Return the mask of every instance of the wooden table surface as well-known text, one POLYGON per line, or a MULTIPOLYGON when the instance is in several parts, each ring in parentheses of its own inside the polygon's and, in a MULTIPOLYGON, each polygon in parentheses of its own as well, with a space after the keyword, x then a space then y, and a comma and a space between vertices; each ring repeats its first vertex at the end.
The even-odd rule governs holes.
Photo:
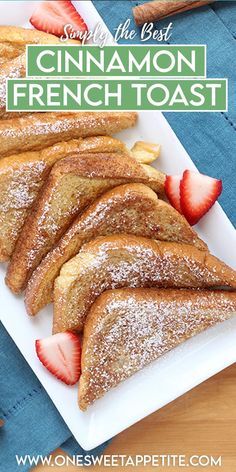
MULTIPOLYGON (((171 472, 178 470, 199 471, 197 470, 208 471, 218 470, 224 472, 236 472, 236 363, 173 402, 130 428, 117 436, 106 450, 105 454, 125 454, 129 455, 144 454, 170 454, 203 455, 222 456, 222 467, 190 467, 186 468, 160 467, 141 467, 137 468, 146 472, 156 470, 167 470, 171 472)), ((85 467, 83 470, 90 470, 94 472, 108 472, 109 467, 85 467)), ((64 468, 55 466, 54 470, 70 472, 83 469, 70 466, 64 468)), ((129 472, 134 471, 135 467, 115 467, 116 472, 123 469, 129 472)), ((52 468, 39 466, 35 471, 49 472, 52 468)), ((55 454, 64 454, 59 449, 55 454)))

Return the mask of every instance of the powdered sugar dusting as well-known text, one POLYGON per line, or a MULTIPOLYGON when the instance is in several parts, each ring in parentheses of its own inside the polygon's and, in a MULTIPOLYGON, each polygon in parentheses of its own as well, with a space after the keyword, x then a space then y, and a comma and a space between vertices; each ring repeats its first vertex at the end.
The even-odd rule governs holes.
POLYGON ((85 361, 83 373, 85 385, 84 384, 83 400, 88 404, 101 396, 107 391, 185 340, 207 328, 232 316, 236 309, 236 294, 231 294, 216 292, 204 292, 168 291, 140 291, 128 290, 110 293, 107 298, 105 306, 101 311, 99 304, 92 311, 93 321, 90 327, 90 335, 84 347, 83 357, 85 361))
MULTIPOLYGON (((67 141, 75 138, 104 135, 112 134, 133 125, 133 118, 132 114, 111 112, 102 113, 96 112, 78 112, 52 113, 37 113, 30 115, 30 121, 28 116, 22 116, 17 123, 10 122, 1 129, 1 138, 6 150, 2 148, 2 155, 9 152, 13 153, 18 151, 20 145, 24 145, 24 150, 37 150, 63 140, 67 141)), ((0 96, 4 97, 5 91, 5 87, 0 82, 0 96)))
POLYGON ((6 168, 6 173, 4 170, 0 175, 1 190, 0 207, 1 245, 0 250, 2 252, 8 251, 10 256, 26 217, 28 209, 30 208, 35 199, 42 184, 42 175, 45 170, 46 165, 44 161, 33 162, 29 161, 19 166, 15 164, 6 168))
POLYGON ((189 246, 181 245, 179 255, 174 244, 173 250, 170 242, 167 251, 165 243, 156 241, 152 242, 147 239, 130 236, 114 236, 109 238, 98 238, 95 243, 88 244, 82 248, 81 253, 63 266, 61 274, 57 280, 58 294, 54 299, 56 316, 54 321, 59 330, 74 329, 82 327, 89 309, 96 298, 105 290, 126 287, 159 287, 198 288, 230 285, 234 280, 223 276, 215 267, 209 269, 205 264, 205 260, 202 256, 202 261, 196 260, 189 250, 189 246))
MULTIPOLYGON (((18 57, 17 60, 13 59, 13 63, 7 72, 2 72, 1 70, 0 81, 0 109, 2 108, 5 112, 6 98, 6 79, 9 78, 17 78, 21 77, 22 73, 22 64, 18 63, 18 57), (17 63, 14 65, 15 61, 17 63)), ((3 66, 3 71, 4 69, 4 64, 3 66)), ((8 62, 6 65, 8 66, 8 62)))
POLYGON ((5 199, 1 202, 0 207, 0 212, 5 212, 10 209, 17 208, 28 208, 32 203, 34 199, 35 194, 42 183, 42 175, 46 167, 46 163, 42 161, 34 162, 29 162, 21 164, 20 168, 12 166, 10 170, 9 177, 5 179, 3 174, 4 184, 6 181, 5 191, 7 195, 5 199))

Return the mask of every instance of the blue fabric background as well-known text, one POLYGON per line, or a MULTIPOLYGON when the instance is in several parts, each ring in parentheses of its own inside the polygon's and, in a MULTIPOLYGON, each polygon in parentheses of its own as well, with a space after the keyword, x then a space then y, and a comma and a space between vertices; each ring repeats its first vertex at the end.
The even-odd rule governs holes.
MULTIPOLYGON (((236 224, 236 200, 235 193, 236 157, 236 124, 235 91, 236 51, 235 45, 236 33, 236 4, 232 2, 218 2, 216 4, 186 13, 158 23, 158 29, 173 21, 173 33, 169 43, 188 43, 207 44, 208 77, 229 77, 229 111, 225 113, 165 113, 167 119, 200 171, 223 179, 224 189, 220 202, 233 224, 236 224)), ((0 325, 0 418, 5 419, 5 425, 0 430, 0 470, 6 472, 13 472, 18 469, 15 459, 15 454, 47 454, 59 446, 73 455, 85 453, 76 442, 46 393, 1 324, 0 325)), ((129 0, 93 0, 94 4, 112 33, 115 27, 128 18, 132 18, 131 8, 141 2, 129 0)), ((100 453, 106 445, 101 446, 92 452, 96 455, 100 453)), ((21 467, 22 472, 29 467, 21 467)), ((133 21, 131 26, 135 28, 133 21)), ((136 38, 135 43, 139 42, 136 38)))

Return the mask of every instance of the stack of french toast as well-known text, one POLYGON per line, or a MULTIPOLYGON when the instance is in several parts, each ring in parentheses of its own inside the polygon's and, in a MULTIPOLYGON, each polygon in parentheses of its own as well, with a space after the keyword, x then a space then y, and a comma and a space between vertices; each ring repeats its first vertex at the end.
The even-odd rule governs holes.
MULTIPOLYGON (((138 141, 130 151, 122 141, 110 136, 136 124, 136 113, 94 112, 6 115, 3 101, 0 125, 0 262, 9 261, 5 282, 15 295, 25 291, 26 312, 33 317, 48 304, 53 302, 53 334, 60 341, 62 333, 82 333, 82 371, 79 384, 79 407, 84 410, 109 390, 177 345, 215 324, 231 317, 236 310, 236 272, 211 254, 184 216, 168 203, 165 193, 165 175, 150 165, 159 155, 161 146, 138 141)), ((12 64, 19 71, 16 64, 25 64, 23 42, 30 42, 26 33, 14 28, 15 39, 8 47, 8 61, 2 61, 2 67, 8 75, 12 64)), ((30 32, 31 42, 46 41, 48 35, 30 32)), ((0 27, 0 51, 2 56, 7 47, 7 41, 3 44, 0 27)))

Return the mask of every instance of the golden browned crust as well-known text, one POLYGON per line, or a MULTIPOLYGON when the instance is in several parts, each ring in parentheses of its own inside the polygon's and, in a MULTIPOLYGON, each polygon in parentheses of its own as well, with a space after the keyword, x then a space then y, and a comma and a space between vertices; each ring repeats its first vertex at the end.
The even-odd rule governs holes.
POLYGON ((79 254, 63 265, 59 277, 55 280, 54 291, 54 310, 53 333, 69 330, 82 330, 88 312, 92 304, 99 295, 106 290, 113 288, 134 287, 198 288, 225 287, 236 289, 236 272, 218 259, 205 251, 201 251, 190 245, 178 243, 157 241, 130 235, 114 235, 98 238, 84 245, 79 254))
POLYGON ((171 206, 167 203, 158 199, 156 194, 148 187, 142 184, 127 184, 115 188, 107 192, 98 199, 80 216, 75 221, 59 242, 57 246, 50 251, 34 272, 28 284, 25 296, 25 301, 28 314, 34 315, 48 303, 52 301, 54 281, 59 274, 62 265, 78 253, 81 245, 99 236, 122 233, 133 234, 161 240, 180 242, 192 244, 202 250, 206 250, 207 246, 197 235, 184 218, 171 206))
MULTIPOLYGON (((1 64, 0 81, 0 119, 4 119, 15 115, 18 113, 8 113, 5 111, 6 99, 6 78, 17 78, 25 76, 26 58, 25 48, 26 44, 61 44, 60 39, 53 35, 45 33, 35 29, 29 29, 16 26, 0 26, 0 60, 1 64)), ((66 44, 79 44, 79 41, 69 40, 66 44)))
POLYGON ((99 136, 58 143, 41 151, 30 151, 6 157, 0 160, 0 225, 1 229, 0 236, 0 262, 8 260, 12 253, 29 210, 34 202, 54 163, 67 156, 74 153, 87 152, 91 153, 102 152, 112 153, 117 152, 127 153, 129 152, 124 143, 114 138, 106 136, 99 136))
POLYGON ((106 135, 111 135, 125 129, 135 125, 137 117, 137 113, 115 112, 106 112, 102 113, 98 112, 59 113, 52 113, 36 113, 30 116, 22 116, 9 120, 2 120, 0 123, 0 157, 8 156, 14 153, 33 150, 40 150, 61 141, 66 141, 83 137, 106 135))
MULTIPOLYGON (((25 74, 25 53, 23 53, 2 64, 0 75, 0 119, 8 115, 5 108, 6 106, 6 78, 19 78, 25 74)), ((12 114, 9 116, 13 116, 12 114)))
POLYGON ((55 164, 46 182, 25 223, 19 238, 7 271, 6 283, 16 294, 24 289, 32 273, 44 257, 60 239, 72 222, 74 218, 78 215, 101 194, 118 185, 133 182, 139 182, 147 184, 158 192, 163 194, 165 175, 153 169, 147 171, 148 166, 139 164, 135 159, 126 154, 117 153, 109 154, 90 154, 74 155, 61 160, 55 164))
MULTIPOLYGON (((34 29, 25 28, 17 26, 7 25, 0 25, 0 44, 1 42, 12 44, 25 46, 27 44, 62 44, 60 40, 57 36, 34 29)), ((79 44, 81 41, 73 40, 67 41, 71 44, 79 44)))
POLYGON ((2 68, 3 63, 4 63, 13 59, 14 59, 24 52, 25 46, 22 46, 14 43, 10 43, 5 41, 0 40, 0 63, 2 68))
POLYGON ((208 328, 233 316, 236 310, 236 292, 220 291, 209 291, 149 289, 125 289, 105 292, 98 298, 91 308, 85 324, 82 353, 82 374, 79 384, 79 405, 82 410, 86 410, 88 406, 118 384, 184 341, 208 328))

